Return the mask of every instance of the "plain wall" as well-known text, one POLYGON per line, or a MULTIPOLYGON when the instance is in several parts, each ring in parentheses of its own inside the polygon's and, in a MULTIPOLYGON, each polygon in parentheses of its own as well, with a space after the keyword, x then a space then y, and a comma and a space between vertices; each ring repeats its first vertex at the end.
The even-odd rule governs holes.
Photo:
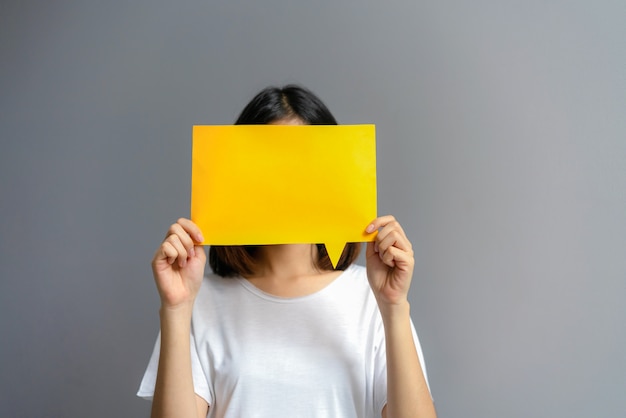
POLYGON ((148 263, 171 221, 189 213, 191 130, 193 124, 230 124, 253 94, 267 85, 297 82, 309 87, 325 101, 341 123, 377 123, 379 210, 399 217, 415 246, 417 265, 411 294, 412 312, 425 352, 431 386, 440 417, 626 417, 626 18, 622 1, 330 1, 190 1, 79 2, 61 1, 2 1, 0 14, 0 417, 101 417, 148 416, 150 403, 134 397, 158 330, 158 299, 148 263))

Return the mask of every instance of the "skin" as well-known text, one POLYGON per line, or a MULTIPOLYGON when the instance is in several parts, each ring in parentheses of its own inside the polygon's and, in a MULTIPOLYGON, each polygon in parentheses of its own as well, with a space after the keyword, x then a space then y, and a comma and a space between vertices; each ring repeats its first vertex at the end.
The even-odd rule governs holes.
MULTIPOLYGON (((169 228, 166 238, 156 252, 152 264, 154 277, 161 300, 161 353, 152 411, 152 417, 206 417, 209 407, 206 401, 194 393, 191 369, 189 338, 192 308, 203 278, 206 256, 202 247, 195 244, 203 241, 201 231, 191 220, 181 218, 169 228)), ((393 216, 384 216, 376 219, 366 228, 367 232, 378 230, 376 241, 368 244, 366 251, 366 263, 368 279, 382 315, 386 339, 388 379, 388 402, 382 412, 382 417, 436 417, 434 407, 425 381, 411 333, 410 320, 410 306, 407 298, 412 278, 414 263, 412 247, 400 225, 393 216)), ((311 264, 312 245, 278 245, 263 247, 259 274, 247 279, 263 290, 282 296, 292 297, 312 293, 324 287, 338 276, 339 272, 318 270, 311 264)))
POLYGON ((398 418, 411 417, 417 418, 436 417, 434 405, 422 371, 411 331, 408 295, 414 268, 414 257, 412 247, 402 228, 393 216, 384 216, 374 220, 366 229, 367 233, 379 230, 375 242, 368 243, 366 251, 366 263, 368 280, 377 301, 383 320, 386 341, 387 369, 388 386, 387 391, 387 403, 382 412, 383 418, 390 417, 398 418))
MULTIPOLYGON (((153 274, 161 300, 160 316, 161 326, 161 349, 151 417, 174 417, 179 418, 206 417, 209 407, 208 403, 194 392, 192 376, 189 339, 193 304, 203 279, 206 257, 203 247, 195 244, 203 241, 202 232, 192 221, 182 218, 169 227, 166 237, 156 252, 152 261, 153 274)), ((375 242, 368 243, 366 251, 367 276, 381 313, 385 330, 387 361, 387 402, 382 412, 382 418, 431 418, 437 415, 421 367, 412 336, 408 295, 414 268, 414 258, 411 244, 400 225, 393 216, 382 216, 372 221, 366 228, 367 233, 378 231, 375 242)), ((246 279, 265 292, 283 297, 297 297, 317 292, 338 277, 341 271, 320 271, 312 262, 317 248, 312 244, 265 246, 261 248, 258 272, 246 279)), ((273 122, 273 124, 303 124, 297 117, 273 122)))

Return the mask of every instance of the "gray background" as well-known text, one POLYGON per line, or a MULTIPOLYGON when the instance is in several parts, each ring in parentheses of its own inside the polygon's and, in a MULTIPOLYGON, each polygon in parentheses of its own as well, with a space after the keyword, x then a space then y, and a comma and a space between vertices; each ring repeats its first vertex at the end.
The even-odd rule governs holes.
POLYGON ((254 93, 269 84, 303 83, 321 96, 341 122, 378 124, 379 210, 398 216, 414 243, 418 263, 411 295, 413 314, 427 358, 430 381, 440 417, 625 417, 626 413, 626 11, 623 1, 299 1, 275 0, 87 2, 2 1, 0 8, 0 417, 91 417, 148 416, 149 403, 134 397, 158 329, 158 300, 148 264, 169 223, 189 212, 190 138, 192 124, 229 124, 254 93))

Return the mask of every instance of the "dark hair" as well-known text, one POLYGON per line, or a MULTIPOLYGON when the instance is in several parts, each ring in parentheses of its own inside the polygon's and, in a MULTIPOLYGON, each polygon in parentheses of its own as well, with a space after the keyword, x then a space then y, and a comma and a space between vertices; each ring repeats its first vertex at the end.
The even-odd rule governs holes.
POLYGON ((236 120, 235 124, 266 124, 283 119, 293 118, 297 118, 310 125, 337 125, 337 121, 322 101, 314 94, 310 91, 302 87, 294 85, 288 85, 282 88, 274 87, 266 88, 257 94, 246 106, 236 120))
MULTIPOLYGON (((268 87, 257 94, 245 107, 234 124, 266 124, 283 119, 296 118, 309 125, 337 125, 337 122, 332 114, 321 100, 309 90, 297 85, 288 85, 281 88, 277 87, 268 87)), ((211 246, 209 252, 209 264, 214 273, 223 277, 254 274, 258 246, 211 246)), ((361 243, 348 243, 345 248, 335 270, 344 270, 356 260, 360 251, 361 243)), ((314 263, 318 269, 325 270, 333 269, 324 244, 317 244, 318 256, 314 263)))

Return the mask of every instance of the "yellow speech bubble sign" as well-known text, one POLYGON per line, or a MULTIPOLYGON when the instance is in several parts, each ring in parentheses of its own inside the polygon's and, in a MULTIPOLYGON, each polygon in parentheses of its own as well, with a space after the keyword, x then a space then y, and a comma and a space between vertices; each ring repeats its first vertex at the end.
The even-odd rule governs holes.
POLYGON ((375 125, 235 125, 231 126, 193 126, 191 219, 202 229, 206 245, 260 245, 306 243, 324 243, 334 267, 337 263, 347 242, 373 242, 376 233, 367 234, 364 229, 376 216, 376 178, 375 125))

